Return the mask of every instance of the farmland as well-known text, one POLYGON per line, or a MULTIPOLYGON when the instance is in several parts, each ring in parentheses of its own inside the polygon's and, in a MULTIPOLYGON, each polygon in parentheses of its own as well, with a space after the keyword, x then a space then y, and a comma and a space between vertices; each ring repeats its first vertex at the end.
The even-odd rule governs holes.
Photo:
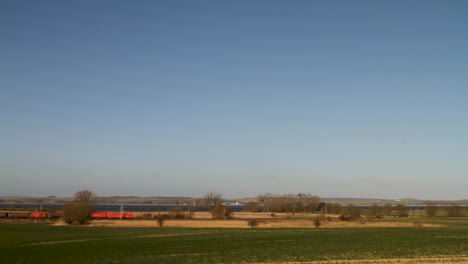
MULTIPOLYGON (((468 218, 444 218, 437 221, 445 227, 424 228, 410 227, 329 228, 200 228, 156 228, 55 226, 35 224, 0 224, 0 233, 3 237, 0 241, 0 263, 179 263, 286 263, 290 262, 317 263, 397 263, 468 263, 468 218)), ((428 223, 431 219, 419 219, 428 223)))

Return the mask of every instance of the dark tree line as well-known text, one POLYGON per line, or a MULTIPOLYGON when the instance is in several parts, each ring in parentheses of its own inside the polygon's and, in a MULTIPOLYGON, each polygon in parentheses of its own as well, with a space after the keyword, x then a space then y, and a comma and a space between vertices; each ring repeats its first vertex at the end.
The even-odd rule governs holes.
POLYGON ((248 204, 248 210, 254 212, 259 212, 274 213, 274 212, 295 214, 296 213, 305 213, 309 212, 311 213, 316 212, 319 207, 320 202, 320 198, 318 196, 309 194, 302 193, 294 194, 284 194, 280 195, 267 193, 268 194, 259 195, 256 202, 252 202, 248 204))

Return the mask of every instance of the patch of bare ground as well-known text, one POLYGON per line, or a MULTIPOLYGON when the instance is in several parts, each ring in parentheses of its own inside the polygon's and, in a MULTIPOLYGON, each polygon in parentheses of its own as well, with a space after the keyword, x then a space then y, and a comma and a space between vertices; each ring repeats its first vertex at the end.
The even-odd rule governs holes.
MULTIPOLYGON (((384 259, 368 259, 346 260, 331 260, 321 261, 299 262, 272 262, 274 263, 269 262, 269 264, 339 264, 353 264, 357 263, 368 264, 374 263, 381 264, 386 264, 403 263, 408 264, 419 263, 417 264, 426 263, 437 263, 441 264, 458 263, 468 263, 468 255, 464 255, 460 256, 435 256, 431 257, 411 258, 406 258, 384 259)), ((254 263, 257 264, 264 264, 262 263, 254 263)))

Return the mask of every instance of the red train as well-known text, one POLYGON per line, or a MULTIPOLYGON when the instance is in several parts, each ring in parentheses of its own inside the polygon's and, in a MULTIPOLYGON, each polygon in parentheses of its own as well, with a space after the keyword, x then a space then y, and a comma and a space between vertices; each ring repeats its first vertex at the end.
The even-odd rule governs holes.
POLYGON ((56 214, 53 214, 45 212, 33 212, 15 211, 11 211, 7 212, 0 212, 0 218, 19 218, 28 219, 26 218, 35 219, 44 219, 53 217, 56 214))
POLYGON ((30 218, 37 219, 44 219, 48 217, 48 214, 45 212, 31 212, 29 216, 30 218))
POLYGON ((120 213, 102 212, 95 212, 90 216, 94 219, 134 219, 134 214, 132 213, 120 213))
MULTIPOLYGON (((35 212, 15 211, 10 211, 8 212, 0 212, 0 218, 20 219, 46 219, 48 218, 53 219, 57 219, 61 216, 59 213, 49 212, 41 212, 33 211, 35 212)), ((101 212, 95 212, 90 216, 94 219, 133 219, 135 218, 133 213, 123 213, 101 212)))

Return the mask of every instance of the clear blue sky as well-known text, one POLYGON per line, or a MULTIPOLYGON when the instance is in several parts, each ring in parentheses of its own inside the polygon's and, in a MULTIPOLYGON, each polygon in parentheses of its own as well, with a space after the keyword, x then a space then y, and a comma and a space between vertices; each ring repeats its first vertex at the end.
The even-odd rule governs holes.
POLYGON ((325 197, 358 197, 444 199, 468 199, 468 1, 202 1, 32 1, 2 0, 0 8, 0 195, 71 196, 75 191, 86 188, 93 190, 99 195, 130 195, 151 196, 168 195, 201 196, 208 192, 219 192, 230 198, 253 196, 264 193, 310 193, 325 197))

